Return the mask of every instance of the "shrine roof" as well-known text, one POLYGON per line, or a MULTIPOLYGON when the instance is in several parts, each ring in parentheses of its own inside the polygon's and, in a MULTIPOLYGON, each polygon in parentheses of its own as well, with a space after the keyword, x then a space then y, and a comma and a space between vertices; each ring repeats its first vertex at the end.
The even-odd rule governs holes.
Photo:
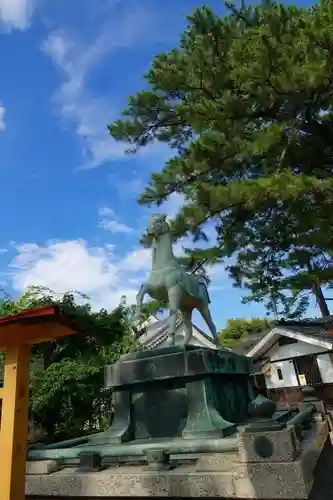
POLYGON ((31 344, 58 339, 65 336, 79 332, 77 326, 58 306, 51 305, 29 309, 16 314, 0 318, 0 349, 6 348, 7 346, 21 344, 31 344))
POLYGON ((50 305, 41 307, 29 309, 13 315, 9 315, 4 317, 0 317, 0 328, 7 325, 11 325, 17 323, 23 324, 24 323, 38 323, 45 322, 49 320, 56 321, 67 324, 71 321, 68 318, 61 310, 58 306, 50 305))

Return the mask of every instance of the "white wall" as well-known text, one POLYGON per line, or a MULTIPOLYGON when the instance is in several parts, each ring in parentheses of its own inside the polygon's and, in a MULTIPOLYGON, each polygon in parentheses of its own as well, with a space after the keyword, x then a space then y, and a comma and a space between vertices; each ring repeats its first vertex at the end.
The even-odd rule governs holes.
POLYGON ((266 387, 269 389, 299 386, 295 370, 293 364, 293 362, 288 360, 289 361, 281 361, 275 362, 271 364, 270 372, 270 376, 265 374, 266 387), (283 379, 279 380, 277 368, 281 370, 283 379))
POLYGON ((300 356, 328 352, 325 348, 308 343, 299 341, 296 343, 280 346, 276 345, 267 353, 265 357, 269 357, 272 362, 283 359, 290 358, 294 358, 300 356))
MULTIPOLYGON (((265 375, 266 386, 269 389, 299 386, 292 360, 286 360, 284 361, 276 361, 271 364, 271 376, 265 375), (277 369, 280 368, 282 372, 283 379, 279 381, 277 369)), ((317 356, 317 360, 323 383, 333 383, 333 353, 325 353, 317 356)))
POLYGON ((333 355, 330 353, 326 354, 318 355, 317 359, 318 365, 321 375, 323 383, 333 383, 333 355))

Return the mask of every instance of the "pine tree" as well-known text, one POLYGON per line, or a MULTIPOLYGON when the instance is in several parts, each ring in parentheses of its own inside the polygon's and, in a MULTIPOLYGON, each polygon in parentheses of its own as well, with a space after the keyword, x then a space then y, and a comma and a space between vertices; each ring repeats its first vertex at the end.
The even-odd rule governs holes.
POLYGON ((161 204, 174 192, 182 193, 186 201, 172 224, 175 237, 191 234, 195 241, 205 236, 205 224, 210 220, 216 227, 216 239, 207 250, 191 249, 192 259, 214 263, 232 257, 233 265, 228 267, 236 285, 243 285, 250 291, 249 300, 266 300, 268 307, 285 315, 300 315, 306 307, 308 299, 304 292, 314 292, 323 314, 329 313, 320 287, 333 281, 332 257, 333 111, 333 11, 330 1, 323 0, 311 8, 287 6, 266 0, 259 5, 238 10, 230 4, 227 16, 221 17, 207 7, 198 8, 188 18, 188 27, 181 37, 179 47, 155 57, 146 76, 148 88, 130 97, 122 118, 109 126, 109 132, 115 140, 127 141, 130 150, 135 151, 157 141, 168 144, 174 153, 161 172, 154 173, 148 186, 138 201, 144 204, 161 204))

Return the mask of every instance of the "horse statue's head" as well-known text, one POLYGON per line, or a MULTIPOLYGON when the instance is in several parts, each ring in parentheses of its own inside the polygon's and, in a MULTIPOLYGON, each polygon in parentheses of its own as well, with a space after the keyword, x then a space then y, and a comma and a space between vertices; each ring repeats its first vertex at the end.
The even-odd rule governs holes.
POLYGON ((169 226, 167 220, 167 215, 165 214, 153 214, 150 219, 149 222, 147 230, 149 235, 153 237, 156 237, 169 231, 169 226))

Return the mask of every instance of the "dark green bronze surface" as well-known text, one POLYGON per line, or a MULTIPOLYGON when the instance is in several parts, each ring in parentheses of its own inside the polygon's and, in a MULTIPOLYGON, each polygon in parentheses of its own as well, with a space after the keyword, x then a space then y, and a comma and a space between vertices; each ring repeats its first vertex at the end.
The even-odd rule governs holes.
MULTIPOLYGON (((195 346, 184 347, 175 346, 151 351, 139 352, 122 358, 117 364, 105 368, 105 388, 113 389, 114 399, 114 416, 112 424, 106 432, 91 436, 75 450, 69 446, 66 450, 60 443, 57 455, 55 445, 44 455, 73 456, 85 450, 97 451, 103 454, 103 450, 115 449, 119 451, 119 447, 131 448, 136 445, 140 450, 144 443, 166 443, 172 443, 175 439, 188 444, 191 452, 196 452, 196 448, 201 449, 203 443, 207 446, 214 441, 235 434, 238 423, 246 423, 249 418, 248 406, 253 397, 249 381, 250 363, 248 359, 226 350, 207 349, 195 346)), ((42 450, 33 454, 44 454, 42 450)))
POLYGON ((149 450, 155 450, 164 451, 172 455, 211 453, 228 453, 237 451, 238 447, 237 438, 233 436, 225 438, 199 439, 182 439, 182 438, 138 440, 127 443, 119 444, 87 446, 88 444, 67 446, 67 448, 49 448, 29 450, 28 456, 28 460, 42 460, 49 459, 56 460, 80 458, 81 454, 86 452, 95 453, 99 453, 103 459, 110 458, 114 458, 118 461, 124 462, 129 458, 143 460, 149 450))
POLYGON ((252 433, 258 432, 279 430, 283 429, 286 425, 286 419, 276 419, 273 417, 277 410, 277 406, 275 402, 269 399, 262 395, 258 395, 248 406, 249 412, 256 420, 245 427, 245 432, 252 433))
POLYGON ((185 378, 207 374, 244 374, 248 375, 250 371, 250 360, 244 356, 237 355, 230 351, 210 349, 193 346, 189 346, 185 348, 178 346, 173 346, 150 351, 139 352, 125 357, 119 362, 113 365, 110 365, 105 368, 105 388, 124 388, 128 385, 138 384, 153 381, 184 377, 185 378))
POLYGON ((247 358, 226 350, 217 350, 191 346, 185 348, 178 346, 174 346, 151 351, 138 352, 122 358, 117 364, 105 367, 105 387, 113 389, 116 396, 114 407, 115 417, 113 424, 104 434, 92 439, 91 443, 98 444, 124 443, 132 440, 168 438, 223 437, 236 432, 236 424, 248 420, 248 405, 252 396, 249 385, 250 364, 247 358))

